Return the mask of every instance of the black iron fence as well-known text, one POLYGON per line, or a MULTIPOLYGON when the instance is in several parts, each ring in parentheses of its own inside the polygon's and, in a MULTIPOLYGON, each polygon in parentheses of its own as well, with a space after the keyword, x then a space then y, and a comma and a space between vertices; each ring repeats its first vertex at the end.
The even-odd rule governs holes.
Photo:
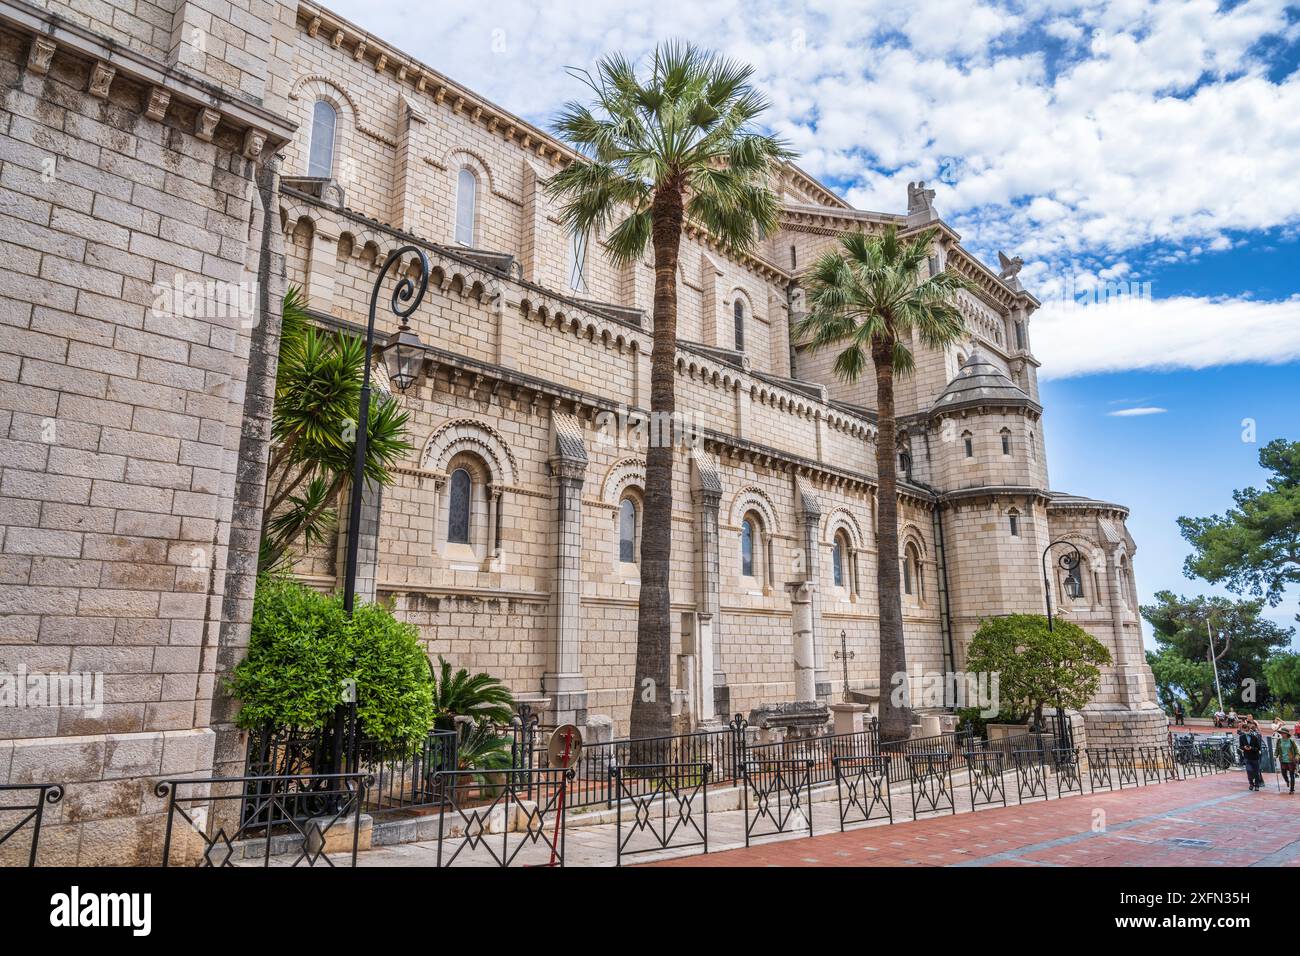
POLYGON ((743 798, 745 817, 745 845, 749 846, 752 840, 756 838, 804 830, 810 837, 813 833, 811 794, 813 760, 782 760, 768 759, 759 764, 746 763, 742 765, 743 798))
POLYGON ((681 764, 639 764, 612 768, 610 772, 614 799, 616 803, 616 865, 622 866, 623 857, 671 849, 675 850, 701 847, 703 853, 708 853, 708 786, 712 767, 707 763, 681 764))
MULTIPOLYGON (((366 790, 363 809, 370 813, 416 806, 433 806, 441 799, 434 784, 439 772, 458 769, 459 734, 454 730, 432 730, 423 738, 410 744, 382 745, 372 737, 345 738, 343 772, 370 776, 374 782, 366 790)), ((318 786, 324 770, 330 766, 331 731, 302 731, 295 728, 265 728, 249 733, 246 750, 245 767, 248 803, 244 812, 262 812, 266 806, 256 798, 274 794, 270 779, 297 780, 292 786, 318 786)), ((300 803, 307 813, 314 804, 300 803)))
POLYGON ((565 858, 566 794, 574 772, 544 768, 493 773, 470 770, 441 771, 437 776, 437 789, 441 795, 436 864, 439 868, 457 865, 563 867, 565 858))
POLYGON ((2 784, 0 788, 0 863, 8 864, 12 858, 14 865, 36 866, 45 807, 59 803, 63 796, 63 786, 56 784, 2 784))
POLYGON ((163 780, 156 785, 154 794, 167 800, 167 818, 161 865, 190 865, 204 867, 273 866, 335 866, 342 862, 355 866, 361 827, 361 810, 370 777, 362 773, 163 780))
POLYGON ((841 756, 833 758, 841 832, 849 822, 866 822, 884 817, 893 822, 890 770, 890 763, 887 757, 875 756, 841 756))

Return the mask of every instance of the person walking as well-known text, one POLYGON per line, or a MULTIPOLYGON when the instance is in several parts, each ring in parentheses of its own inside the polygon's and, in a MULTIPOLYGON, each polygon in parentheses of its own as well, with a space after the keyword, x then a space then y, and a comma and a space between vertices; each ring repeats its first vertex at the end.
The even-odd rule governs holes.
POLYGON ((1239 732, 1238 746, 1247 770, 1249 787, 1250 791, 1258 791, 1263 786, 1263 780, 1260 768, 1260 762, 1262 754, 1262 737, 1248 720, 1243 725, 1239 732))
POLYGON ((1289 793, 1295 794, 1296 767, 1300 760, 1300 746, 1292 739, 1290 731, 1284 727, 1279 730, 1276 745, 1276 751, 1282 779, 1287 784, 1289 793))
POLYGON ((1174 710, 1175 722, 1177 726, 1184 726, 1185 722, 1185 712, 1181 701, 1176 701, 1174 710))

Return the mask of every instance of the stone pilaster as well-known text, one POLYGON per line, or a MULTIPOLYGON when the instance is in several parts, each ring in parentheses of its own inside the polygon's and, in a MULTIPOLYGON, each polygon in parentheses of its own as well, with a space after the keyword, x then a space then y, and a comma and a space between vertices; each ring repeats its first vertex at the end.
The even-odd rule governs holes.
POLYGON ((810 622, 813 635, 813 660, 815 668, 815 696, 809 700, 829 700, 831 693, 830 677, 826 667, 825 650, 820 636, 821 632, 820 603, 817 598, 816 586, 820 579, 820 548, 818 538, 822 506, 817 497, 807 490, 799 489, 797 495, 799 524, 802 536, 800 545, 804 554, 804 582, 813 586, 808 595, 810 622))
POLYGON ((584 724, 587 716, 586 682, 581 667, 582 496, 587 462, 580 424, 574 416, 552 410, 552 453, 548 462, 552 479, 555 512, 551 536, 554 573, 551 594, 551 630, 546 671, 543 678, 544 692, 550 698, 554 722, 584 724))
POLYGON ((728 713, 730 700, 719 651, 721 623, 720 600, 719 509, 722 491, 715 459, 697 449, 692 454, 692 498, 695 520, 695 573, 697 660, 696 685, 699 689, 696 713, 701 724, 710 722, 728 713))

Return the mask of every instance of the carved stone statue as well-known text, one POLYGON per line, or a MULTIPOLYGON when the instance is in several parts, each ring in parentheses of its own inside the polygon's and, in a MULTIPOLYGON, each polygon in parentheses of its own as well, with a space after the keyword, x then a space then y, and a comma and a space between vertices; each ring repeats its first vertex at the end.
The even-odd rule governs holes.
POLYGON ((935 196, 935 190, 925 188, 925 181, 908 183, 908 215, 927 212, 933 212, 933 200, 935 196))
POLYGON ((1003 279, 1013 279, 1017 277, 1023 266, 1023 258, 1019 256, 1012 258, 1008 258, 1003 252, 999 251, 998 256, 1001 270, 999 276, 1003 279))

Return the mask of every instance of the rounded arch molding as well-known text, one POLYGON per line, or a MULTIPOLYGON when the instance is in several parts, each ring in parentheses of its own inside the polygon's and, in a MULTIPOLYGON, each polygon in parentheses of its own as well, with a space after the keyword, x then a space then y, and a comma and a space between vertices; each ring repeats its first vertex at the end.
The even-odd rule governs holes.
POLYGON ((914 545, 921 560, 928 560, 929 556, 923 533, 914 522, 908 521, 901 526, 899 531, 900 557, 906 557, 906 549, 909 544, 914 545))
POLYGON ((848 509, 841 507, 835 507, 824 518, 823 540, 827 542, 833 542, 835 534, 843 529, 848 534, 851 546, 856 550, 862 550, 866 539, 859 521, 848 509))
POLYGON ((743 489, 737 493, 729 515, 729 524, 734 527, 739 527, 745 514, 751 510, 757 513, 763 522, 765 532, 770 535, 781 533, 780 523, 777 517, 777 511, 770 497, 760 488, 752 486, 743 489))
POLYGON ((630 487, 645 488, 645 460, 638 457, 629 457, 615 462, 609 469, 602 484, 602 501, 612 506, 617 506, 625 490, 630 487))
POLYGON ((465 451, 473 452, 482 459, 490 471, 492 484, 511 486, 516 483, 517 467, 513 456, 501 435, 490 426, 477 420, 462 418, 446 422, 431 434, 425 444, 420 457, 420 467, 427 471, 445 473, 447 465, 455 455, 465 451))

